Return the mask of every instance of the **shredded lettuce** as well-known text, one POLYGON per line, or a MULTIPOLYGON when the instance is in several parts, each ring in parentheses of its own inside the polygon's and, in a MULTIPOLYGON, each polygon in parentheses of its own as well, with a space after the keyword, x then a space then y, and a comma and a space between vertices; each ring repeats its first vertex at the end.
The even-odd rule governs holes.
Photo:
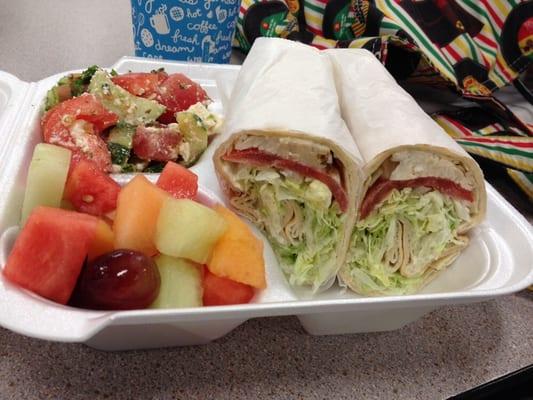
POLYGON ((312 286, 315 291, 331 279, 336 273, 337 256, 335 250, 345 217, 332 197, 332 193, 326 185, 317 180, 275 170, 270 168, 262 169, 241 165, 235 176, 236 183, 257 208, 260 221, 256 221, 266 233, 279 262, 291 285, 300 286, 312 286))
POLYGON ((461 243, 456 229, 469 218, 470 213, 465 203, 454 199, 437 191, 424 192, 407 188, 400 191, 394 190, 379 207, 379 212, 374 211, 367 217, 357 223, 352 236, 347 261, 348 271, 362 293, 408 294, 418 290, 430 272, 428 265, 441 257, 445 250, 455 244, 461 243), (409 244, 405 249, 408 260, 408 270, 420 272, 410 277, 403 276, 395 266, 402 251, 400 235, 404 235, 409 244))

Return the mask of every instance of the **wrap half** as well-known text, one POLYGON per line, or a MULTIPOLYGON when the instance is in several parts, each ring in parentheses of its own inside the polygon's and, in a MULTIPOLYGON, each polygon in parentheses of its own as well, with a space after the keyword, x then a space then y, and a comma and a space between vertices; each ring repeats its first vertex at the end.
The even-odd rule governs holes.
POLYGON ((345 263, 339 272, 341 280, 357 293, 369 295, 414 293, 435 277, 436 273, 451 264, 469 241, 465 233, 484 218, 486 207, 486 191, 482 173, 477 163, 420 108, 414 99, 397 84, 394 79, 372 54, 366 50, 336 49, 325 52, 333 62, 343 117, 365 162, 364 171, 366 177, 357 219, 351 238, 345 263))
POLYGON ((214 154, 214 165, 219 182, 232 208, 264 231, 290 284, 299 287, 310 288, 315 291, 327 288, 333 282, 345 256, 351 230, 355 221, 356 207, 362 186, 361 157, 341 116, 330 60, 314 48, 286 40, 259 38, 255 42, 238 76, 230 101, 222 134, 224 141, 214 154))

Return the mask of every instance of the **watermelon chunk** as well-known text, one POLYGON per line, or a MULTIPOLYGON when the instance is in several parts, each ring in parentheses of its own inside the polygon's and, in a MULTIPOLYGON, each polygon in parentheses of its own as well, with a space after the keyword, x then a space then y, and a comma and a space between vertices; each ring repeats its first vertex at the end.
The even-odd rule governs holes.
POLYGON ((48 207, 38 206, 31 214, 19 235, 9 256, 3 274, 8 280, 41 296, 62 304, 66 304, 72 293, 88 252, 89 245, 95 235, 98 219, 89 215, 48 207))
POLYGON ((254 295, 254 290, 251 286, 212 274, 208 269, 204 269, 203 288, 203 306, 210 306, 221 305, 244 304, 250 302, 254 295))
POLYGON ((158 179, 156 185, 170 194, 175 198, 180 199, 184 198, 193 199, 196 197, 198 189, 198 176, 186 168, 170 160, 165 166, 158 179))
POLYGON ((116 209, 117 198, 121 188, 113 179, 99 169, 90 161, 83 159, 72 162, 66 184, 64 197, 73 205, 76 210, 82 212, 97 216, 102 216, 116 209))

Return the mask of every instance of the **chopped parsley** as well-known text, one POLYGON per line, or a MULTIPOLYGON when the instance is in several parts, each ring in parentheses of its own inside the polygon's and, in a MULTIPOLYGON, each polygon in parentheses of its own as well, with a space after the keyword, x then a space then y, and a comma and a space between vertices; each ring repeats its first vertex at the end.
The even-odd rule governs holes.
POLYGON ((130 149, 120 144, 112 142, 107 142, 108 148, 111 154, 111 159, 113 164, 124 166, 127 162, 130 156, 130 149))
POLYGON ((85 70, 78 76, 73 79, 71 87, 72 95, 74 96, 78 96, 87 91, 87 86, 90 82, 91 79, 94 74, 99 68, 97 65, 93 65, 85 70))
POLYGON ((143 171, 143 172, 148 173, 160 173, 163 169, 166 163, 162 162, 151 162, 143 171))

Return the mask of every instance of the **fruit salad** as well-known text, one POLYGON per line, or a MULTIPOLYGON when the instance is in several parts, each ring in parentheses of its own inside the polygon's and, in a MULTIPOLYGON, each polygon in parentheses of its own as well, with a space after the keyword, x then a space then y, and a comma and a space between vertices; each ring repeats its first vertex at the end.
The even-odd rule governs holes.
POLYGON ((118 74, 114 71, 109 72, 93 66, 78 74, 71 74, 60 79, 56 85, 48 91, 45 101, 45 112, 41 121, 43 142, 57 145, 71 150, 73 158, 92 161, 99 170, 106 172, 160 172, 167 161, 173 161, 188 167, 195 163, 208 146, 209 138, 217 132, 222 119, 208 109, 211 100, 201 86, 181 73, 168 74, 162 69, 150 72, 118 74))
POLYGON ((219 204, 207 204, 198 193, 198 178, 194 173, 175 162, 168 161, 155 184, 139 173, 122 187, 116 182, 91 159, 76 156, 76 149, 41 142, 35 148, 29 168, 20 224, 20 231, 3 270, 5 278, 17 285, 54 302, 88 309, 117 310, 151 308, 176 308, 249 303, 258 290, 266 288, 262 241, 255 236, 244 222, 231 211, 219 204))

